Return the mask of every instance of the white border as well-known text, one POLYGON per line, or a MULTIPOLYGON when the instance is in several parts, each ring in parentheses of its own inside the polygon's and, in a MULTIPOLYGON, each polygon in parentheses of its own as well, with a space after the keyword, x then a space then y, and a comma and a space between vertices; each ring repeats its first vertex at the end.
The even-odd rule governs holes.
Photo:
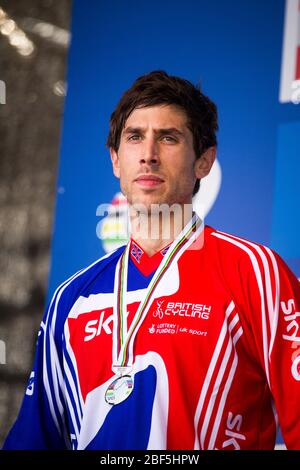
POLYGON ((293 93, 292 85, 295 80, 296 64, 298 39, 299 17, 299 0, 286 0, 285 12, 284 29, 283 41, 282 58, 281 70, 280 87, 279 102, 284 103, 291 102, 292 93, 293 93))

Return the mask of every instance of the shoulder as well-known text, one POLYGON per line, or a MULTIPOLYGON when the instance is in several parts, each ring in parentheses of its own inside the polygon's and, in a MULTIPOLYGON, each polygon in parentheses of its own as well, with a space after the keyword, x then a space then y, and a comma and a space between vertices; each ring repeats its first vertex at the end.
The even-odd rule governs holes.
POLYGON ((104 289, 107 284, 113 285, 115 268, 119 259, 126 246, 122 246, 114 251, 98 259, 91 264, 75 273, 58 286, 53 295, 47 310, 47 321, 51 318, 56 322, 58 316, 63 322, 73 305, 80 296, 87 296, 94 290, 101 289, 101 285, 104 285, 104 289))
POLYGON ((209 255, 212 259, 215 256, 214 260, 223 272, 225 271, 228 276, 234 280, 238 278, 243 285, 247 280, 252 279, 261 288, 266 281, 268 285, 277 286, 284 284, 292 284, 299 291, 299 281, 282 257, 273 249, 263 244, 229 233, 218 230, 206 225, 206 230, 205 241, 209 255))
POLYGON ((206 235, 206 239, 208 248, 211 247, 212 251, 216 251, 217 255, 223 264, 228 264, 232 267, 236 266, 246 269, 247 267, 256 272, 263 270, 264 271, 273 268, 280 258, 275 251, 261 243, 242 237, 207 226, 206 235))
POLYGON ((75 290, 81 290, 85 288, 86 284, 90 284, 93 280, 97 278, 103 273, 109 270, 114 270, 115 267, 119 259, 125 248, 125 246, 123 246, 105 255, 86 267, 80 270, 74 274, 60 285, 58 289, 69 287, 75 290))
POLYGON ((106 271, 114 271, 116 265, 119 259, 125 248, 125 246, 123 246, 110 253, 105 255, 86 267, 80 270, 71 276, 66 280, 57 288, 56 292, 64 292, 70 294, 78 292, 84 292, 86 287, 99 277, 103 272, 106 276, 106 271))

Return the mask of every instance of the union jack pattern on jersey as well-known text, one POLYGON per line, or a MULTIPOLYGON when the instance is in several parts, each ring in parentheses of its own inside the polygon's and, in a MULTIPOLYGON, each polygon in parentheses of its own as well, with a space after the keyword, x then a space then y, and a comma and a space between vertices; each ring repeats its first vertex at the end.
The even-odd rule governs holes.
MULTIPOLYGON (((201 249, 188 249, 171 264, 167 275, 161 279, 149 310, 137 333, 134 344, 134 389, 125 401, 114 406, 105 402, 105 393, 112 380, 112 343, 115 269, 123 251, 122 247, 75 274, 57 289, 41 323, 34 367, 18 418, 5 443, 6 449, 207 449, 274 449, 278 420, 288 449, 300 449, 300 293, 299 282, 279 256, 269 248, 205 226, 199 236, 204 239, 201 249)), ((131 255, 128 262, 127 317, 129 326, 156 270, 145 276, 151 258, 143 251, 138 264, 131 255)), ((162 250, 157 257, 157 267, 167 250, 162 250)))
POLYGON ((137 260, 135 261, 140 262, 140 259, 143 254, 143 250, 134 242, 132 242, 131 247, 131 256, 132 256, 137 260))

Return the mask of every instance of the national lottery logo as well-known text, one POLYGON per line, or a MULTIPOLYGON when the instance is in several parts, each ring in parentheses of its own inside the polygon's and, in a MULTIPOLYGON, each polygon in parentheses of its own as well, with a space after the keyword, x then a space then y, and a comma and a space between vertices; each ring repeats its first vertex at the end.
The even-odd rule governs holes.
POLYGON ((205 329, 201 329, 201 330, 193 328, 189 328, 188 326, 184 326, 174 323, 162 322, 164 323, 153 324, 147 329, 151 335, 155 334, 156 335, 173 335, 182 334, 186 335, 186 334, 198 337, 206 337, 208 333, 205 329))

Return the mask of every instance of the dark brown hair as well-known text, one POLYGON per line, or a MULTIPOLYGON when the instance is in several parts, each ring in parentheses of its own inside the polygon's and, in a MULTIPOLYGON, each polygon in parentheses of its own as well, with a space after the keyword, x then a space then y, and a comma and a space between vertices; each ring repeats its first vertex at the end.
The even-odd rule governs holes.
MULTIPOLYGON (((187 125, 193 135, 193 143, 196 159, 200 157, 208 148, 217 145, 216 133, 218 129, 218 121, 216 105, 206 96, 201 91, 200 86, 195 86, 188 80, 175 76, 170 76, 164 71, 159 70, 153 71, 138 78, 128 90, 124 93, 111 116, 110 121, 110 128, 107 140, 107 146, 112 148, 117 152, 120 144, 121 134, 127 119, 134 109, 164 104, 169 105, 176 105, 183 109, 187 117, 187 125)), ((194 188, 193 195, 199 190, 200 180, 197 180, 194 188)))

